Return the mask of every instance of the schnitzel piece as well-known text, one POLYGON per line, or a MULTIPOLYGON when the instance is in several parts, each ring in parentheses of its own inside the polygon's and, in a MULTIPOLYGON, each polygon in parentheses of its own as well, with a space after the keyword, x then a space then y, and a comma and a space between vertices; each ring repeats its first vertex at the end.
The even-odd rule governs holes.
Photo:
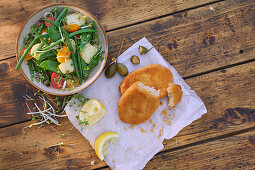
POLYGON ((119 116, 120 120, 126 123, 135 124, 139 124, 144 122, 150 118, 152 114, 156 111, 160 104, 160 92, 159 90, 155 90, 153 87, 145 86, 140 82, 136 82, 131 85, 121 97, 119 101, 118 102, 118 106, 119 116))
POLYGON ((168 97, 168 108, 171 109, 175 106, 181 101, 183 93, 180 85, 174 84, 175 83, 170 83, 168 89, 167 87, 168 97))
POLYGON ((138 81, 139 81, 145 85, 146 86, 156 87, 155 88, 156 90, 160 90, 160 98, 162 98, 166 96, 167 94, 167 88, 170 82, 171 83, 173 79, 172 71, 171 73, 170 69, 159 64, 151 64, 132 72, 126 76, 122 82, 119 87, 120 93, 123 95, 126 90, 134 83, 138 81))

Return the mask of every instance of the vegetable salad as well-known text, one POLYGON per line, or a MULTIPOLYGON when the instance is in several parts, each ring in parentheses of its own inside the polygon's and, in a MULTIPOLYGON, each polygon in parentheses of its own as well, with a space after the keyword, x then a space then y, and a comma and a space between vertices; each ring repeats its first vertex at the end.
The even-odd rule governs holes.
POLYGON ((27 59, 32 81, 35 79, 37 82, 41 82, 47 86, 52 86, 57 89, 74 88, 81 84, 88 79, 90 73, 94 67, 98 65, 99 60, 103 60, 103 54, 104 52, 100 46, 99 40, 97 35, 94 21, 90 22, 88 18, 77 12, 73 13, 67 15, 68 8, 63 8, 61 12, 57 7, 50 12, 46 12, 43 17, 34 24, 31 28, 31 33, 24 39, 25 47, 21 52, 19 61, 16 67, 17 70, 23 61, 27 59))

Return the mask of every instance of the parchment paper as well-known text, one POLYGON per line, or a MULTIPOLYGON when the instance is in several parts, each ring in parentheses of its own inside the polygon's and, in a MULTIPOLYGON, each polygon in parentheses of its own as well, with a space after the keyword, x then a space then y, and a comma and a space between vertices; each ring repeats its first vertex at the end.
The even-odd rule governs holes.
POLYGON ((130 72, 150 64, 160 64, 170 69, 173 74, 173 83, 181 85, 183 92, 183 96, 181 101, 174 109, 170 110, 167 109, 167 97, 161 99, 163 105, 159 107, 149 120, 144 123, 133 127, 129 124, 124 123, 120 121, 118 114, 117 102, 121 96, 119 92, 119 85, 123 79, 117 72, 113 78, 109 79, 105 78, 104 71, 99 77, 91 86, 80 93, 86 97, 92 99, 96 99, 102 102, 105 107, 107 112, 103 119, 91 126, 85 127, 81 130, 81 126, 78 125, 78 121, 76 117, 79 113, 80 108, 78 100, 72 99, 65 108, 66 113, 69 114, 68 118, 80 133, 89 141, 93 148, 95 140, 101 133, 108 131, 113 131, 119 133, 120 137, 115 144, 110 145, 108 154, 105 159, 110 168, 118 170, 138 170, 143 168, 150 159, 164 147, 162 143, 165 138, 169 139, 173 137, 183 128, 202 116, 203 114, 207 112, 204 104, 196 94, 184 81, 174 68, 168 64, 155 48, 145 55, 140 55, 138 48, 140 44, 148 48, 153 47, 145 37, 132 46, 121 55, 119 57, 118 61, 125 64, 128 68, 130 72), (140 57, 141 62, 137 65, 132 64, 130 61, 130 56, 135 55, 140 57), (163 110, 167 110, 166 114, 161 113, 163 110))

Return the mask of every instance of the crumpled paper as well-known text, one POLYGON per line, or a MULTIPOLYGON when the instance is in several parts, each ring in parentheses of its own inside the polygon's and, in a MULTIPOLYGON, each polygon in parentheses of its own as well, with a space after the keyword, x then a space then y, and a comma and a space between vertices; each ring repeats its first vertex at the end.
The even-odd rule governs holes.
POLYGON ((79 93, 90 99, 97 99, 106 107, 107 112, 103 119, 91 126, 81 128, 76 117, 78 115, 81 108, 77 99, 72 99, 65 108, 66 113, 69 115, 68 118, 75 127, 90 143, 94 149, 94 143, 97 137, 104 132, 109 131, 113 131, 119 133, 120 137, 116 143, 110 145, 108 153, 104 161, 108 164, 110 168, 118 170, 136 170, 143 169, 148 161, 157 153, 164 148, 162 143, 165 138, 169 139, 173 137, 183 128, 202 116, 207 111, 203 102, 189 86, 185 82, 173 67, 167 63, 155 48, 145 55, 140 55, 138 49, 139 45, 143 45, 149 49, 153 45, 144 37, 119 56, 118 61, 125 64, 131 72, 149 64, 160 64, 170 69, 173 74, 173 83, 181 85, 183 92, 183 96, 181 101, 174 109, 170 110, 167 109, 167 97, 161 99, 162 104, 147 122, 134 126, 121 122, 118 115, 117 103, 121 95, 119 92, 119 85, 124 78, 117 73, 112 79, 107 79, 103 72, 95 82, 91 86, 79 93), (141 62, 137 65, 135 65, 130 62, 130 58, 132 55, 136 55, 140 57, 141 62))

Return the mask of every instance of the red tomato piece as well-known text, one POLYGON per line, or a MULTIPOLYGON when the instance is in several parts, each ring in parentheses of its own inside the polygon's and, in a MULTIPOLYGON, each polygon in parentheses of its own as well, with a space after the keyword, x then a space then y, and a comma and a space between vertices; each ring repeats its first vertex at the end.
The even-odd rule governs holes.
POLYGON ((76 36, 79 40, 80 38, 80 34, 77 34, 76 36))
POLYGON ((65 81, 64 77, 61 75, 54 72, 52 72, 51 77, 51 82, 53 87, 58 89, 62 88, 65 81))
MULTIPOLYGON (((46 21, 45 20, 45 25, 48 27, 52 27, 52 24, 46 21)), ((54 22, 55 22, 55 18, 53 17, 47 17, 46 19, 50 20, 54 22)))

